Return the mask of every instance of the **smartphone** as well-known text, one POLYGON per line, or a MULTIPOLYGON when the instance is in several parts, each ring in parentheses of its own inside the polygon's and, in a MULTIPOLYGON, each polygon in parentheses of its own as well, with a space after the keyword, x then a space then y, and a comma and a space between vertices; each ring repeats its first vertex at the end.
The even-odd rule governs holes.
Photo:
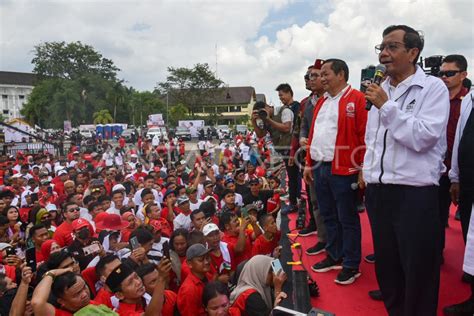
POLYGON ((7 258, 9 256, 16 255, 16 250, 12 247, 10 247, 6 249, 6 254, 7 258))
POLYGON ((281 263, 279 259, 274 259, 271 263, 272 268, 274 273, 277 275, 280 270, 283 271, 283 269, 281 263))
POLYGON ((27 266, 31 268, 32 272, 36 272, 37 263, 36 262, 36 258, 35 249, 36 248, 32 247, 25 250, 25 258, 27 266))
POLYGON ((48 194, 51 194, 49 195, 53 194, 53 189, 50 185, 47 189, 48 194))
POLYGON ((86 256, 100 252, 100 246, 98 244, 94 243, 92 245, 86 246, 82 248, 83 251, 85 256, 86 256))
POLYGON ((131 238, 130 238, 129 242, 131 250, 134 250, 140 247, 140 243, 138 241, 137 237, 133 237, 131 238))
POLYGON ((169 243, 170 242, 166 241, 163 243, 162 250, 163 257, 165 257, 169 259, 170 259, 170 252, 169 243))

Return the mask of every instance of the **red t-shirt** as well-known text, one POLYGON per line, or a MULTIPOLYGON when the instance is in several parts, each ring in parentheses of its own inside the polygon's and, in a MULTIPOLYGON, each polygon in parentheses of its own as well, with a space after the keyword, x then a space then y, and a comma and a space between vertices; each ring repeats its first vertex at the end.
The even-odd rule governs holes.
POLYGON ((142 305, 143 304, 128 304, 120 301, 118 309, 115 311, 121 316, 141 316, 145 311, 142 305))
POLYGON ((72 244, 73 240, 73 231, 72 224, 71 224, 67 222, 63 222, 60 226, 59 225, 54 233, 54 238, 58 243, 60 247, 70 246, 72 244))
MULTIPOLYGON (((236 253, 233 261, 232 264, 234 270, 240 263, 251 258, 252 244, 251 239, 252 241, 252 237, 253 231, 249 230, 246 230, 245 235, 246 233, 246 239, 245 250, 240 254, 238 256, 236 253)), ((227 243, 233 247, 235 252, 235 247, 238 241, 238 236, 229 235, 226 231, 221 240, 227 243)))
MULTIPOLYGON (((212 280, 213 279, 220 274, 221 274, 220 271, 225 272, 222 268, 222 264, 224 263, 224 258, 222 253, 222 251, 220 256, 217 256, 212 252, 209 253, 211 261, 210 266, 210 272, 213 276, 212 280)), ((231 262, 227 262, 231 265, 231 270, 235 270, 234 264, 235 258, 234 260, 235 256, 234 246, 230 244, 227 244, 227 248, 229 252, 231 262)))
POLYGON ((191 272, 186 278, 181 287, 178 293, 177 304, 181 316, 203 316, 207 315, 205 311, 204 307, 202 303, 202 296, 205 283, 191 272))
POLYGON ((264 234, 261 235, 255 240, 252 251, 252 256, 259 255, 257 254, 266 255, 272 255, 273 251, 278 245, 281 236, 281 232, 279 231, 278 230, 272 240, 267 240, 264 235, 264 234))
POLYGON ((106 290, 105 288, 101 288, 94 299, 97 303, 105 305, 112 309, 114 309, 114 308, 111 301, 112 296, 114 296, 114 294, 113 293, 106 290))
POLYGON ((242 315, 246 315, 246 302, 249 296, 254 293, 257 292, 255 289, 248 289, 240 294, 234 302, 231 308, 237 309, 242 315))
POLYGON ((174 292, 170 290, 165 290, 164 293, 164 297, 165 299, 162 310, 162 316, 172 316, 174 315, 174 311, 177 301, 177 294, 174 292))

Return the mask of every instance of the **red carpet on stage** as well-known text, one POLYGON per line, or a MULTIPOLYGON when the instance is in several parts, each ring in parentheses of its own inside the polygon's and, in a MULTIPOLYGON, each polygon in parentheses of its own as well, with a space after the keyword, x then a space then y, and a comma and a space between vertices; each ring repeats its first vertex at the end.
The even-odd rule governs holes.
MULTIPOLYGON (((324 273, 315 273, 310 269, 313 264, 325 258, 324 252, 315 256, 307 256, 304 251, 316 243, 316 235, 306 237, 297 237, 296 241, 302 244, 303 249, 303 263, 313 279, 317 282, 320 289, 320 297, 312 299, 312 306, 334 313, 339 316, 372 316, 387 315, 382 302, 372 300, 368 295, 368 291, 378 288, 373 264, 369 264, 362 259, 360 268, 362 275, 352 285, 340 286, 333 281, 339 271, 332 271, 324 273)), ((441 279, 439 296, 438 315, 443 315, 442 310, 444 306, 459 302, 468 298, 470 294, 469 285, 461 282, 464 245, 459 221, 454 220, 454 210, 452 206, 449 222, 449 228, 446 228, 446 247, 444 253, 445 262, 441 269, 441 279)), ((366 212, 360 214, 362 229, 362 258, 373 252, 372 238, 370 226, 366 212)), ((295 227, 296 214, 290 214, 290 230, 295 227)), ((297 250, 293 250, 293 258, 296 262, 300 258, 297 250)))

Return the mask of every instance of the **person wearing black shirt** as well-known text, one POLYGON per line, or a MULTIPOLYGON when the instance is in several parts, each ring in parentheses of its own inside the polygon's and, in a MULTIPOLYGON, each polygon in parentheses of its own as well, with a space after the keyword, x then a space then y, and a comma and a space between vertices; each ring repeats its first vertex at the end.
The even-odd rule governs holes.
POLYGON ((258 179, 251 179, 249 182, 250 189, 249 193, 243 196, 243 201, 244 205, 253 204, 258 207, 258 218, 267 213, 267 202, 274 194, 274 190, 260 190, 260 183, 258 179))

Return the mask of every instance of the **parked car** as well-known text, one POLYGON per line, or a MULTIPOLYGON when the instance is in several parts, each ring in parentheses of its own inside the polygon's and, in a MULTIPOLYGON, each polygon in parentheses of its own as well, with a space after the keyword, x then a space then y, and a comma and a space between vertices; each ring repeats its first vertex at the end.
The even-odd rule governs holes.
POLYGON ((175 130, 175 134, 177 138, 181 138, 184 140, 191 140, 191 134, 189 129, 185 127, 181 127, 177 126, 175 130))
POLYGON ((122 135, 127 143, 131 143, 132 141, 131 136, 134 130, 132 129, 127 129, 122 132, 121 137, 122 135))
POLYGON ((82 130, 81 129, 80 134, 83 138, 92 138, 93 135, 91 130, 82 130))
POLYGON ((150 139, 152 139, 155 135, 159 135, 158 136, 161 140, 162 138, 161 128, 159 127, 151 127, 153 128, 149 128, 146 134, 146 137, 150 139))

